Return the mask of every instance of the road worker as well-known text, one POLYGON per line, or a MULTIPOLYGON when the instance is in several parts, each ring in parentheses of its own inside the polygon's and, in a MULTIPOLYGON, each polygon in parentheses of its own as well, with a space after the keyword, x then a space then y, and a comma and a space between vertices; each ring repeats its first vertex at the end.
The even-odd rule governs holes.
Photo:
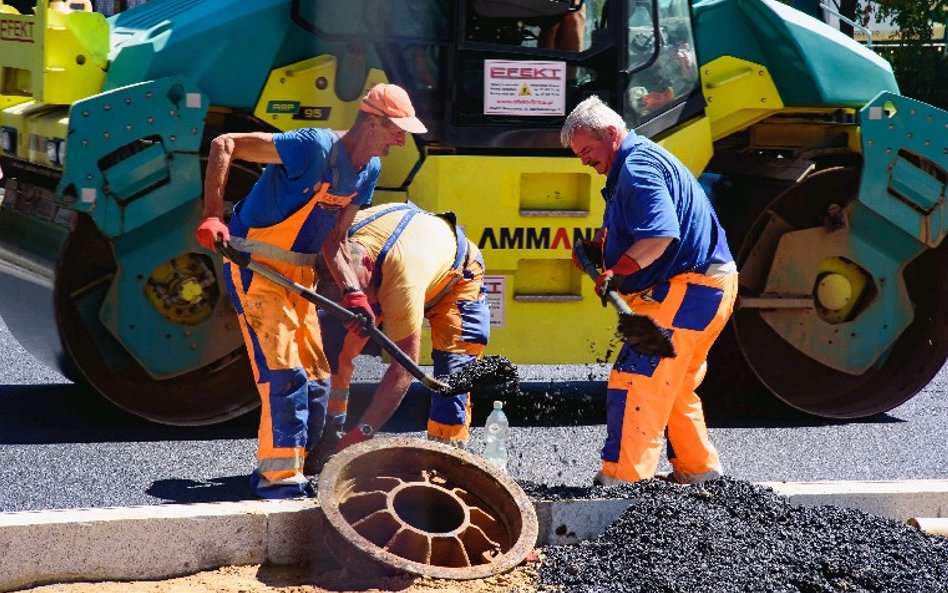
POLYGON ((602 225, 595 241, 586 248, 601 257, 602 271, 596 283, 597 295, 616 288, 636 313, 649 316, 669 334, 678 356, 663 359, 636 351, 629 343, 623 345, 609 375, 607 395, 607 437, 601 453, 602 466, 594 481, 607 486, 654 477, 667 433, 669 459, 673 468, 670 479, 683 483, 694 483, 721 476, 719 456, 709 438, 701 403, 695 391, 704 378, 708 352, 732 312, 737 291, 738 274, 722 228, 708 198, 692 173, 674 156, 653 142, 628 130, 623 118, 594 95, 580 103, 568 116, 561 130, 561 140, 583 163, 606 177, 604 192, 605 208, 602 225))
MULTIPOLYGON (((484 263, 477 246, 467 239, 451 214, 435 215, 408 203, 374 206, 360 212, 349 230, 351 265, 371 303, 377 308, 384 333, 416 363, 420 354, 422 326, 426 319, 430 325, 434 376, 443 376, 459 371, 482 354, 489 338, 490 316, 483 279, 484 263)), ((393 415, 408 389, 413 378, 406 369, 393 360, 375 390, 370 404, 351 430, 342 437, 336 450, 369 439, 393 415)), ((366 338, 350 331, 343 334, 337 321, 324 318, 324 338, 333 369, 330 410, 339 425, 345 419, 349 384, 354 369, 353 360, 366 343, 366 338)), ((427 428, 429 438, 461 447, 467 442, 470 419, 470 394, 447 396, 432 393, 430 413, 427 428)))
MULTIPOLYGON (((217 240, 229 241, 233 247, 305 287, 316 288, 315 259, 320 252, 344 292, 343 305, 371 320, 373 313, 344 252, 346 232, 360 207, 369 204, 380 172, 380 156, 386 156, 391 146, 403 146, 406 133, 426 133, 424 125, 417 119, 407 93, 396 85, 380 84, 371 88, 362 100, 354 123, 347 132, 308 128, 279 133, 229 133, 216 137, 211 146, 205 180, 203 219, 195 234, 202 247, 213 250, 217 240), (268 165, 246 197, 236 204, 229 225, 222 220, 224 187, 234 158, 268 165)), ((323 349, 316 309, 309 301, 226 261, 222 273, 238 316, 262 404, 256 467, 251 479, 256 494, 267 499, 308 495, 309 485, 303 474, 304 459, 316 449, 324 431, 331 370, 323 349)))

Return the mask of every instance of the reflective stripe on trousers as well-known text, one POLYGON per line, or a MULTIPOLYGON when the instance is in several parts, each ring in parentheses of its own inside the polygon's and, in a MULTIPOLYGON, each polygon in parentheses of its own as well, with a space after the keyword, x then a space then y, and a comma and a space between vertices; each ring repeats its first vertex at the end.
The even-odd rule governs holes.
POLYGON ((686 272, 650 291, 650 297, 630 295, 627 299, 634 312, 652 317, 661 327, 668 328, 677 353, 677 357, 664 359, 643 355, 624 344, 610 373, 607 394, 607 438, 601 454, 603 475, 632 482, 654 476, 667 434, 672 465, 680 481, 690 481, 704 475, 714 476, 721 471, 717 452, 708 436, 701 402, 695 391, 705 376, 708 352, 731 315, 737 292, 738 274, 734 273, 711 276, 686 272))
MULTIPOLYGON (((257 467, 253 482, 258 495, 269 498, 295 497, 305 494, 306 480, 302 479, 302 468, 308 447, 319 442, 326 421, 329 392, 329 366, 323 350, 316 308, 300 296, 290 292, 261 276, 257 276, 226 261, 223 269, 227 287, 237 313, 262 405, 258 435, 257 467)), ((315 286, 316 277, 312 268, 292 266, 271 260, 260 262, 304 286, 315 286)))

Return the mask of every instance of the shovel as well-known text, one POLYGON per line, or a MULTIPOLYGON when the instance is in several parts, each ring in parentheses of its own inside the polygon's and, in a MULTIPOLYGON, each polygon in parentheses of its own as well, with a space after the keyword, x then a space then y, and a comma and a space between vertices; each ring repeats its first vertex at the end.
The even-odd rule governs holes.
MULTIPOLYGON (((662 328, 656 324, 652 318, 646 315, 634 313, 625 300, 614 289, 609 289, 603 296, 604 300, 608 300, 619 313, 619 332, 630 347, 646 355, 654 355, 663 358, 674 358, 676 354, 673 344, 662 328)), ((582 266, 585 273, 595 281, 599 276, 599 271, 588 254, 582 241, 576 241, 574 245, 574 254, 582 266)))
POLYGON ((426 374, 411 358, 374 325, 365 322, 365 318, 352 312, 333 301, 293 281, 272 269, 252 260, 248 254, 237 251, 229 243, 219 241, 216 245, 219 252, 236 265, 248 269, 301 296, 308 301, 342 320, 344 323, 358 319, 367 335, 390 355, 414 377, 420 381, 427 387, 440 394, 449 395, 452 389, 450 385, 426 374))

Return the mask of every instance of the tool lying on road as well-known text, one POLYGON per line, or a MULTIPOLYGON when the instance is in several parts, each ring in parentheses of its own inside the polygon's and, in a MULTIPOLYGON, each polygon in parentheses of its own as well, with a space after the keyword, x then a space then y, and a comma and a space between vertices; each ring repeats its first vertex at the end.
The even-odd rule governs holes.
MULTIPOLYGON (((634 313, 627 303, 616 290, 609 288, 608 282, 604 287, 606 291, 602 296, 604 301, 610 302, 619 313, 618 331, 628 345, 635 350, 644 354, 658 356, 664 358, 674 358, 676 354, 673 343, 663 329, 649 316, 634 313)), ((594 281, 598 279, 600 272, 593 262, 582 241, 576 241, 574 245, 574 254, 585 272, 594 281)))
POLYGON ((371 323, 366 323, 365 318, 352 312, 333 301, 293 281, 272 269, 252 260, 249 255, 236 250, 229 243, 218 241, 216 245, 219 252, 232 262, 243 268, 248 269, 293 292, 345 322, 360 320, 364 332, 396 361, 427 387, 442 395, 452 395, 450 386, 446 383, 428 375, 403 351, 380 330, 371 323))

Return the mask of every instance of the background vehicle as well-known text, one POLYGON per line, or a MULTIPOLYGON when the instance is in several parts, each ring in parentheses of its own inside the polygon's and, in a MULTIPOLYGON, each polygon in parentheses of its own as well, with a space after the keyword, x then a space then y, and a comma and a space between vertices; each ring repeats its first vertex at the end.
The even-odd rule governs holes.
MULTIPOLYGON (((572 241, 592 234, 601 219, 600 180, 558 145, 561 119, 580 99, 595 93, 619 110, 635 130, 665 144, 707 182, 739 259, 742 291, 728 340, 711 368, 729 388, 739 374, 755 377, 786 403, 816 415, 851 419, 885 411, 912 397, 940 369, 948 355, 948 261, 945 206, 948 113, 900 95, 888 63, 815 19, 770 0, 586 0, 582 49, 539 48, 544 28, 565 15, 539 15, 529 0, 320 0, 155 0, 108 18, 84 10, 63 14, 40 5, 35 16, 0 7, 0 164, 6 176, 0 223, 0 315, 29 352, 138 416, 170 424, 212 424, 258 405, 236 322, 220 283, 220 257, 203 251, 192 236, 201 214, 202 173, 209 140, 225 130, 283 130, 303 126, 347 128, 366 88, 385 79, 407 87, 430 131, 388 155, 376 201, 410 200, 432 211, 454 210, 486 255, 494 316, 491 349, 519 363, 584 363, 607 358, 615 315, 590 303, 593 288, 570 263, 572 241)), ((256 180, 259 169, 240 163, 229 176, 228 199, 236 202, 256 180)))

